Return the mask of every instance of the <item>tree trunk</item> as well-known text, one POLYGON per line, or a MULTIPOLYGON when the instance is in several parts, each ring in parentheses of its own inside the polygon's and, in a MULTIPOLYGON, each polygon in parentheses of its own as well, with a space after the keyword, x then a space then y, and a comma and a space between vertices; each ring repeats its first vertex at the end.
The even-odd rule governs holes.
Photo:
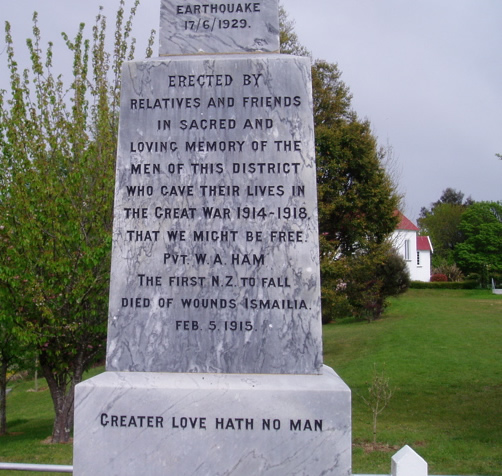
POLYGON ((42 362, 42 356, 40 360, 42 371, 48 384, 52 399, 55 413, 55 418, 51 440, 52 443, 68 443, 70 439, 73 428, 74 416, 74 390, 76 385, 81 382, 83 373, 83 366, 76 362, 74 372, 67 372, 63 376, 61 372, 57 372, 49 365, 42 362))
POLYGON ((373 411, 373 444, 376 445, 377 439, 377 421, 378 413, 374 408, 373 411))
POLYGON ((0 363, 0 436, 6 435, 7 431, 6 406, 7 384, 7 363, 3 359, 0 363))

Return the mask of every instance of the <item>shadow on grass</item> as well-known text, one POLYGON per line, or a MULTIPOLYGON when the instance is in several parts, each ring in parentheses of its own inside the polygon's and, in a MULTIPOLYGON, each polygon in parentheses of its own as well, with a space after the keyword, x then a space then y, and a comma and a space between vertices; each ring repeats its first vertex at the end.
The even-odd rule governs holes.
POLYGON ((9 446, 16 446, 31 445, 40 443, 52 434, 53 419, 34 420, 22 419, 17 419, 10 422, 8 420, 7 435, 1 437, 0 457, 9 446))
POLYGON ((8 426, 12 428, 13 427, 15 427, 19 425, 22 425, 29 422, 31 420, 27 419, 16 419, 8 422, 9 425, 8 426))

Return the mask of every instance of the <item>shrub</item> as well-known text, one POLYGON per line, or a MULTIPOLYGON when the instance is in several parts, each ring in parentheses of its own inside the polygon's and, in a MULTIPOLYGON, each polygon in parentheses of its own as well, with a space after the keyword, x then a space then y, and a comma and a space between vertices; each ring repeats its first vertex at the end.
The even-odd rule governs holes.
POLYGON ((433 274, 430 279, 431 282, 446 282, 448 281, 448 277, 444 274, 438 273, 437 274, 433 274))
POLYGON ((448 282, 442 281, 436 282, 432 282, 412 281, 410 285, 410 289, 443 289, 441 290, 450 289, 475 289, 479 288, 479 284, 477 281, 469 280, 459 282, 448 282))
POLYGON ((403 293, 408 289, 410 280, 408 269, 404 260, 392 247, 383 244, 375 246, 371 253, 350 258, 350 275, 343 280, 347 283, 347 295, 355 317, 370 321, 380 318, 388 303, 386 298, 403 293))
POLYGON ((460 269, 455 263, 451 264, 445 262, 433 267, 432 272, 433 275, 440 274, 445 275, 448 281, 452 281, 457 282, 464 280, 464 275, 460 269))
POLYGON ((368 252, 354 254, 350 256, 343 256, 337 259, 325 259, 321 261, 321 273, 323 277, 322 294, 322 320, 324 324, 352 316, 358 319, 365 319, 369 321, 379 318, 387 305, 387 297, 405 292, 409 285, 409 274, 405 262, 389 244, 374 245, 368 252))
POLYGON ((325 287, 322 294, 322 323, 325 324, 352 316, 352 308, 345 292, 337 289, 332 289, 325 287))

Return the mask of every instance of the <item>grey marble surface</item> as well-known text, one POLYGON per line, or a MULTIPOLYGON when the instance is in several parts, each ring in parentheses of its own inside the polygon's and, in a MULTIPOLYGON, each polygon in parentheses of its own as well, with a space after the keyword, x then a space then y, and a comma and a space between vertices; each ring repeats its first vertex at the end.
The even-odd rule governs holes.
POLYGON ((160 49, 160 56, 211 53, 237 53, 278 52, 280 47, 279 40, 278 0, 262 0, 251 2, 244 2, 204 0, 161 0, 160 33, 159 37, 160 49))
POLYGON ((310 70, 310 62, 305 58, 269 54, 265 55, 242 55, 183 57, 128 63, 124 66, 117 169, 107 362, 107 370, 137 371, 318 374, 322 364, 320 292, 315 163, 310 70))
POLYGON ((93 475, 122 476, 145 474, 150 476, 221 475, 326 475, 347 476, 351 474, 350 390, 330 368, 323 367, 321 375, 311 376, 289 375, 246 375, 135 373, 106 372, 77 386, 75 407, 76 411, 74 446, 74 475, 79 476, 93 475))

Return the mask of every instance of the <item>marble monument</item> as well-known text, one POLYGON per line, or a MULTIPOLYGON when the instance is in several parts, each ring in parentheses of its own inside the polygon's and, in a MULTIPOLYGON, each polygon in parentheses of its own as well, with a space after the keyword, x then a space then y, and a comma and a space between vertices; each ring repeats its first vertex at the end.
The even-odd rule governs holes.
POLYGON ((350 389, 322 361, 320 289, 315 160, 310 60, 278 54, 278 0, 251 2, 162 0, 160 58, 124 63, 117 163, 106 373, 77 385, 75 411, 74 475, 218 475, 351 474, 350 389))

